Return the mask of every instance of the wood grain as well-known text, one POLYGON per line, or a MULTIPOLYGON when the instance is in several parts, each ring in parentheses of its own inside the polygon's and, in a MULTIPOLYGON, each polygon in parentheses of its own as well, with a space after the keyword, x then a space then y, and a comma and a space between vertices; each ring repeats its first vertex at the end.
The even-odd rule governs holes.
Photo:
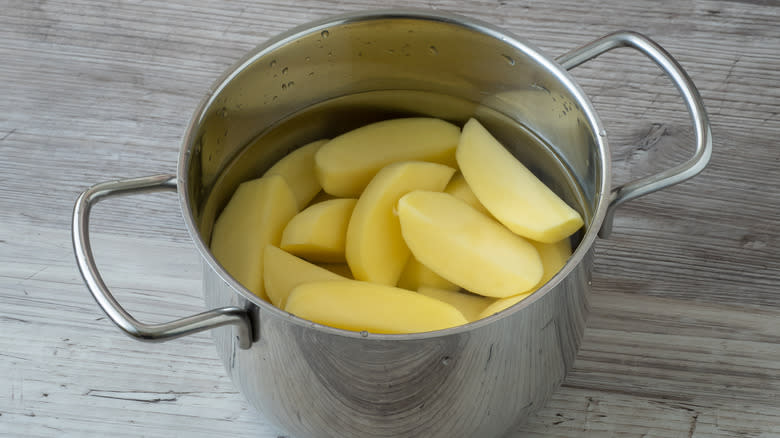
MULTIPOLYGON (((378 7, 412 6, 460 13, 496 24, 525 38, 554 57, 613 30, 632 29, 651 36, 677 58, 697 84, 712 119, 715 153, 709 167, 698 177, 679 186, 634 201, 619 210, 612 238, 598 242, 591 319, 573 372, 548 405, 511 436, 602 437, 780 437, 780 237, 780 146, 780 4, 775 1, 548 1, 298 1, 62 1, 3 0, 0 16, 0 225, 0 436, 277 436, 282 435, 248 407, 225 374, 207 334, 158 345, 142 344, 125 337, 103 317, 80 280, 70 248, 69 222, 74 199, 88 185, 103 180, 174 171, 180 137, 195 106, 216 77, 246 51, 279 32, 329 14, 378 7)), ((144 321, 162 321, 201 310, 199 258, 185 233, 174 195, 162 194, 116 200, 96 208, 93 228, 97 259, 121 302, 144 321)), ((692 153, 692 133, 682 102, 670 82, 648 61, 627 50, 617 50, 572 71, 591 97, 609 133, 616 183, 665 169, 692 153)))

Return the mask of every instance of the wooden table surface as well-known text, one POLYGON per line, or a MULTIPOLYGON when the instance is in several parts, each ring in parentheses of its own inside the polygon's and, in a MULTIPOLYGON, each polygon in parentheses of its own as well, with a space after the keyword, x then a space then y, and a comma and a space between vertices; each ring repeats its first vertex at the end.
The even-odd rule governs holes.
MULTIPOLYGON (((632 202, 619 210, 612 237, 597 242, 591 318, 573 371, 548 405, 510 436, 609 437, 780 437, 780 105, 780 3, 774 0, 603 1, 586 4, 574 0, 532 1, 302 1, 294 2, 261 0, 197 1, 0 0, 0 436, 193 436, 282 437, 248 405, 228 380, 207 333, 163 344, 143 344, 127 338, 105 318, 85 288, 74 264, 69 227, 73 202, 80 191, 99 181, 174 171, 181 136, 195 106, 217 76, 252 47, 289 28, 332 14, 375 7, 410 6, 461 13, 513 31, 553 57, 616 29, 632 29, 652 37, 676 57, 697 84, 711 117, 715 151, 709 167, 694 180, 632 202)), ((159 322, 202 310, 200 260, 185 231, 174 194, 159 194, 114 200, 94 209, 94 250, 107 281, 123 304, 142 320, 159 322)), ((603 119, 613 150, 616 183, 671 167, 691 153, 693 140, 689 119, 674 87, 651 63, 626 48, 604 56, 573 71, 603 119)))

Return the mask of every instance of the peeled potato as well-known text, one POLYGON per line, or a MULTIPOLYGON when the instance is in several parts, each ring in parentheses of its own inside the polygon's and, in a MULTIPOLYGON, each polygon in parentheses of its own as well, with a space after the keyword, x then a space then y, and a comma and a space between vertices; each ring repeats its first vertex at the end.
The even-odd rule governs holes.
POLYGON ((462 173, 456 173, 452 178, 443 192, 450 194, 466 203, 478 211, 486 215, 491 216, 488 210, 481 203, 468 185, 462 173))
POLYGON ((320 263, 317 265, 323 268, 336 274, 348 279, 355 279, 349 267, 346 263, 320 263))
POLYGON ((297 202, 298 209, 302 209, 320 192, 321 188, 314 171, 314 156, 321 146, 329 141, 327 140, 319 140, 301 147, 288 154, 271 167, 265 174, 266 176, 277 175, 283 176, 295 194, 297 202))
POLYGON ((411 160, 435 162, 455 167, 455 151, 461 130, 456 126, 440 119, 430 118, 408 118, 382 121, 364 126, 336 137, 322 147, 315 155, 315 166, 318 179, 324 190, 333 195, 343 197, 357 197, 380 169, 392 163, 411 160))
POLYGON ((355 279, 395 286, 410 254, 402 236, 399 222, 394 210, 396 203, 400 197, 414 190, 443 190, 455 170, 447 166, 435 163, 410 161, 392 164, 382 169, 370 182, 356 204, 347 230, 346 241, 346 259, 355 279))
POLYGON ((411 251, 419 261, 441 276, 471 292, 490 297, 507 297, 527 291, 539 283, 543 273, 542 262, 536 249, 525 239, 511 232, 490 218, 449 194, 425 191, 416 191, 403 196, 398 203, 398 211, 403 238, 411 251))
POLYGON ((583 221, 578 212, 570 207, 532 173, 508 151, 475 119, 471 119, 464 126, 456 154, 459 167, 469 185, 478 199, 495 218, 516 234, 541 242, 550 243, 559 241, 571 235, 583 225, 583 221))
POLYGON ((351 216, 357 200, 350 198, 342 198, 325 201, 309 206, 292 218, 284 229, 281 240, 280 248, 304 259, 315 262, 325 262, 332 263, 345 262, 345 245, 347 229, 351 216))
POLYGON ((477 319, 481 319, 492 315, 508 308, 516 304, 530 296, 535 290, 530 291, 513 296, 497 299, 491 304, 484 309, 478 316, 477 319))
POLYGON ((246 288, 264 300, 269 301, 264 289, 263 272, 263 259, 265 245, 279 245, 284 226, 297 212, 297 203, 295 195, 282 176, 273 175, 242 183, 237 189, 215 223, 211 241, 211 250, 214 256, 227 272, 246 288))
POLYGON ((398 287, 411 290, 418 290, 422 287, 428 287, 456 291, 460 289, 459 286, 445 279, 434 272, 421 263, 415 257, 411 256, 408 260, 401 274, 397 284, 398 287))
POLYGON ((333 196, 322 190, 320 190, 309 203, 308 205, 310 206, 324 201, 334 199, 338 199, 337 197, 333 196))
POLYGON ((541 286, 549 281, 565 265, 572 253, 570 241, 567 238, 555 243, 545 243, 530 241, 540 254, 544 270, 544 273, 538 286, 541 286))
POLYGON ((352 280, 342 281, 320 281, 305 283, 298 286, 290 293, 284 310, 301 317, 325 325, 353 331, 365 331, 375 333, 408 333, 425 332, 443 329, 467 323, 466 318, 453 306, 418 293, 390 286, 352 280))
POLYGON ((342 280, 346 278, 294 256, 272 245, 267 245, 264 250, 264 280, 265 290, 272 304, 283 309, 285 305, 290 292, 297 286, 306 282, 326 280, 342 280))
POLYGON ((544 272, 542 278, 537 286, 527 292, 513 296, 496 300, 481 312, 477 319, 483 318, 499 312, 508 308, 528 297, 540 287, 549 281, 566 263, 571 255, 571 245, 568 238, 551 244, 529 241, 539 252, 542 262, 544 272))
POLYGON ((451 305, 460 311, 469 322, 479 319, 481 314, 488 306, 492 304, 494 300, 489 298, 457 291, 440 289, 428 287, 422 287, 418 289, 418 293, 434 298, 451 305))

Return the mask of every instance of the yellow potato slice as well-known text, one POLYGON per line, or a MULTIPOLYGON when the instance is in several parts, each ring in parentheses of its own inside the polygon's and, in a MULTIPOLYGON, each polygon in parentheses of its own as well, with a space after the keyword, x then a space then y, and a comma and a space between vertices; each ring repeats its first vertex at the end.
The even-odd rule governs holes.
POLYGON ((317 265, 329 271, 348 279, 355 279, 347 263, 318 263, 317 265))
POLYGON ((452 178, 443 192, 450 194, 466 203, 478 211, 488 216, 492 216, 486 208, 481 203, 468 185, 462 173, 458 172, 452 178))
POLYGON ((285 310, 300 317, 325 325, 352 331, 365 331, 375 333, 408 333, 425 332, 443 329, 467 323, 466 319, 454 306, 418 293, 390 286, 352 280, 342 281, 321 281, 305 283, 298 286, 289 294, 285 310))
POLYGON ((318 179, 324 190, 333 195, 343 197, 358 197, 377 172, 382 168, 392 163, 402 161, 427 161, 440 163, 454 167, 455 163, 454 155, 461 130, 456 126, 440 119, 430 118, 408 118, 389 120, 370 124, 338 136, 320 148, 315 157, 315 166, 318 179))
POLYGON ((292 218, 284 229, 281 240, 280 248, 309 261, 334 263, 345 262, 345 242, 348 225, 357 200, 350 198, 341 198, 321 202, 308 207, 292 218))
POLYGON ((532 241, 531 242, 540 254, 544 270, 544 273, 537 287, 540 287, 549 281, 565 265, 572 253, 571 244, 568 238, 554 243, 544 243, 532 241))
POLYGON ((518 303, 531 295, 536 289, 530 291, 513 296, 497 299, 495 300, 489 305, 478 315, 477 319, 481 319, 487 317, 504 310, 518 303))
POLYGON ((321 146, 329 141, 325 139, 310 143, 295 150, 284 157, 271 167, 265 174, 266 176, 275 175, 279 175, 285 178, 287 182, 295 194, 299 211, 304 208, 320 191, 321 187, 315 173, 314 167, 314 156, 321 146))
POLYGON ((460 287, 440 276, 418 261, 415 257, 410 256, 401 274, 397 284, 398 287, 411 290, 418 290, 422 287, 430 287, 440 289, 458 291, 460 287))
POLYGON ((478 199, 495 218, 516 234, 541 242, 550 243, 559 241, 571 235, 583 225, 583 220, 577 211, 570 207, 532 173, 507 150, 475 119, 471 119, 464 126, 456 154, 460 169, 469 185, 478 199))
POLYGON ((342 280, 346 278, 294 256, 272 245, 267 245, 264 250, 264 280, 265 290, 272 304, 284 310, 289 293, 298 285, 308 282, 326 280, 342 280))
POLYGON ((453 306, 460 311, 469 322, 475 321, 480 318, 480 314, 490 305, 494 302, 494 299, 458 291, 446 290, 428 287, 422 287, 418 289, 418 293, 440 300, 453 306))
POLYGON ((279 245, 284 226, 297 212, 297 202, 294 194, 283 177, 276 174, 243 183, 238 187, 214 224, 211 243, 211 250, 214 256, 227 272, 246 288, 264 300, 269 301, 264 289, 263 274, 263 259, 265 245, 279 245))
POLYGON ((320 190, 315 197, 311 200, 307 206, 310 206, 324 201, 333 199, 337 199, 337 198, 333 196, 322 190, 320 190))
POLYGON ((510 307, 526 298, 546 283, 565 265, 572 253, 571 246, 568 238, 561 241, 550 244, 533 241, 529 241, 539 252, 542 262, 544 273, 542 278, 537 286, 527 292, 513 296, 494 300, 490 305, 481 312, 477 319, 480 319, 497 313, 510 307))
POLYGON ((471 292, 486 296, 503 297, 515 295, 529 290, 539 283, 543 273, 542 262, 536 249, 525 239, 511 232, 491 218, 477 211, 464 202, 448 194, 426 191, 416 191, 403 196, 398 203, 398 211, 403 238, 411 251, 419 261, 441 276, 471 292))
POLYGON ((346 259, 355 279, 395 286, 410 254, 402 236, 398 218, 394 211, 398 199, 411 191, 418 189, 440 191, 445 187, 455 170, 445 165, 426 162, 411 161, 391 164, 381 170, 370 182, 356 204, 347 230, 346 241, 346 259))

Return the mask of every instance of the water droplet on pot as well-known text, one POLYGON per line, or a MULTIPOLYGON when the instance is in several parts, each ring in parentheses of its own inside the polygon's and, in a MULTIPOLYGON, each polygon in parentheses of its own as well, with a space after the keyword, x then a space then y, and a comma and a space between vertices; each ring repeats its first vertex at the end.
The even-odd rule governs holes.
POLYGON ((289 89, 293 87, 295 83, 293 82, 295 81, 291 81, 287 83, 287 88, 289 89))
POLYGON ((515 61, 513 58, 505 54, 502 54, 502 56, 510 66, 514 66, 516 62, 515 61))
POLYGON ((311 60, 311 57, 307 56, 306 58, 305 56, 305 61, 308 62, 312 61, 311 60))
POLYGON ((276 66, 277 65, 277 61, 276 60, 272 60, 270 63, 270 67, 272 67, 272 68, 276 66))
POLYGON ((287 74, 288 70, 289 70, 288 67, 284 67, 281 72, 283 76, 284 75, 287 74))
POLYGON ((321 33, 321 37, 324 38, 328 38, 330 34, 328 30, 323 30, 321 33))
POLYGON ((387 52, 387 53, 392 55, 396 53, 395 52, 393 49, 389 49, 385 51, 387 52))
POLYGON ((451 360, 452 359, 448 356, 446 356, 442 358, 441 362, 443 366, 447 366, 450 364, 451 360))
POLYGON ((366 331, 361 331, 360 334, 362 337, 368 337, 368 334, 370 334, 366 331))
POLYGON ((281 87, 284 92, 287 88, 287 84, 286 83, 283 83, 282 82, 281 87))
POLYGON ((229 113, 226 107, 223 107, 220 111, 219 113, 221 117, 226 118, 228 117, 229 113))
POLYGON ((431 45, 430 47, 429 45, 429 50, 432 55, 438 55, 438 50, 435 46, 431 45))
POLYGON ((272 98, 272 102, 273 101, 277 100, 278 96, 276 95, 275 94, 272 98))
POLYGON ((310 71, 312 72, 309 72, 308 76, 313 76, 314 75, 314 71, 310 71))
POLYGON ((599 132, 599 136, 604 137, 606 137, 606 131, 603 129, 602 128, 599 132))

